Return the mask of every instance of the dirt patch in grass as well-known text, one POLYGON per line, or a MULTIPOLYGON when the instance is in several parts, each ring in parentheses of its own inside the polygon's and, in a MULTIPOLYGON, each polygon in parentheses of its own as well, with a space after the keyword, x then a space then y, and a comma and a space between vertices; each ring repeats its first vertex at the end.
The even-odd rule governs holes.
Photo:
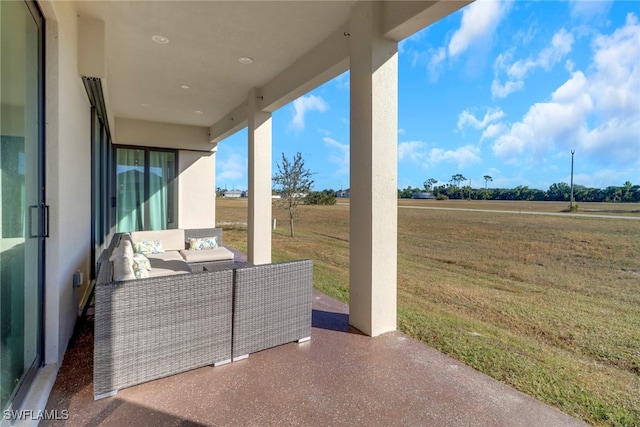
MULTIPOLYGON (((398 321, 400 330, 453 357, 497 379, 585 421, 597 425, 640 425, 640 221, 610 218, 594 218, 415 209, 399 209, 398 228, 398 321)), ((302 206, 294 240, 289 237, 284 212, 273 209, 279 227, 273 233, 273 261, 303 258, 314 259, 314 287, 342 301, 348 302, 349 264, 349 205, 302 206)), ((217 222, 247 223, 247 200, 218 200, 217 222)), ((225 242, 246 251, 246 224, 225 225, 225 242)), ((505 205, 550 212, 564 205, 536 202, 489 202, 492 209, 505 210, 505 205)), ((453 207, 487 209, 488 202, 453 201, 453 207)), ((618 205, 633 215, 639 205, 618 205)), ((431 203, 444 208, 438 201, 400 201, 411 203, 431 203)))

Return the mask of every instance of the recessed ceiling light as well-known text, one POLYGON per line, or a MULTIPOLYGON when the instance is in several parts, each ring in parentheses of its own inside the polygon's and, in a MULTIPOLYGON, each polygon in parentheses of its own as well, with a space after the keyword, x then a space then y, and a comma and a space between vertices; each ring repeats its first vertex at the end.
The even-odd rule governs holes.
POLYGON ((165 44, 169 43, 169 39, 166 38, 166 37, 159 35, 153 35, 152 38, 153 41, 160 44, 165 44))
POLYGON ((147 103, 144 103, 140 104, 140 106, 145 108, 150 107, 151 107, 151 104, 147 103))
POLYGON ((244 64, 251 64, 253 61, 253 59, 249 57, 241 57, 237 60, 241 63, 244 64))
POLYGON ((193 114, 202 115, 203 113, 203 112, 199 110, 197 110, 193 112, 195 113, 193 114))
POLYGON ((185 89, 190 89, 190 86, 185 84, 184 84, 180 86, 182 87, 180 88, 185 89))

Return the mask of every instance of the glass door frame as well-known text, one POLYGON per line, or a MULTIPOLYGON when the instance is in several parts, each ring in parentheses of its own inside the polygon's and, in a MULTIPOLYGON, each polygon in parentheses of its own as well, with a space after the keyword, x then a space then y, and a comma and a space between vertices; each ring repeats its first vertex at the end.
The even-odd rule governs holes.
POLYGON ((108 244, 109 237, 111 233, 111 224, 109 203, 110 199, 109 173, 111 162, 109 146, 110 142, 110 136, 104 121, 99 116, 96 108, 91 106, 91 162, 92 166, 91 175, 91 216, 92 220, 91 229, 91 278, 95 278, 96 268, 96 261, 102 251, 108 244))
MULTIPOLYGON (((38 45, 37 49, 38 65, 37 75, 38 113, 37 133, 38 137, 38 182, 39 190, 37 211, 38 215, 38 255, 39 259, 38 266, 36 317, 37 333, 36 357, 22 378, 19 386, 9 403, 8 409, 14 410, 20 407, 40 367, 42 367, 45 359, 45 327, 44 308, 45 286, 45 240, 49 233, 49 212, 46 204, 45 181, 45 120, 45 49, 45 21, 39 6, 33 0, 24 0, 26 5, 38 29, 38 45)), ((26 217, 25 221, 29 221, 28 213, 25 212, 26 217)), ((29 234, 28 226, 25 233, 29 234)), ((27 211, 32 210, 26 207, 27 211)), ((30 237, 26 234, 25 238, 30 237)))
POLYGON ((173 185, 171 201, 169 202, 171 211, 169 215, 170 221, 167 228, 178 228, 178 206, 179 202, 178 185, 179 163, 179 150, 169 148, 127 145, 119 145, 113 144, 111 152, 112 158, 111 166, 112 174, 112 191, 113 193, 111 207, 113 211, 113 217, 117 231, 117 183, 117 150, 122 149, 139 150, 144 152, 144 186, 143 190, 144 196, 143 204, 144 204, 143 230, 150 230, 150 209, 148 197, 150 193, 150 169, 151 165, 150 156, 150 152, 164 152, 174 154, 175 160, 172 181, 173 185))

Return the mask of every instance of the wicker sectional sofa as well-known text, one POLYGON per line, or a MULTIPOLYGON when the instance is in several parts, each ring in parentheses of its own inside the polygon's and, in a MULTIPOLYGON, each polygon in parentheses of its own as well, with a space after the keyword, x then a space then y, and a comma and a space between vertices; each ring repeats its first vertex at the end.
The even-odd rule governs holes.
MULTIPOLYGON (((246 263, 213 263, 192 265, 194 273, 171 275, 113 282, 113 264, 109 259, 121 236, 116 235, 109 246, 100 257, 95 292, 94 358, 94 395, 96 399, 113 395, 120 389, 208 365, 218 365, 245 358, 248 354, 290 342, 308 340, 311 332, 312 260, 301 260, 275 264, 253 265, 246 263)), ((212 229, 202 230, 185 230, 185 234, 208 234, 212 229)))

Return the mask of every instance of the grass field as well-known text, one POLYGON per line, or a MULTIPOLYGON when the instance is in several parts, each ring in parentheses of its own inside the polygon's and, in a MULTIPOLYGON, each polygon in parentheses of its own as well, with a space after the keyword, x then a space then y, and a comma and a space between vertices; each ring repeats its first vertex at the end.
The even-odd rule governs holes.
MULTIPOLYGON (((399 330, 487 374, 567 413, 595 425, 640 425, 640 220, 520 214, 527 211, 562 212, 567 203, 439 201, 401 201, 400 205, 473 209, 479 211, 410 209, 400 207, 398 217, 398 298, 399 330), (479 210, 511 210, 515 213, 484 212, 479 210)), ((289 238, 284 210, 272 210, 279 227, 273 234, 273 261, 301 258, 314 259, 314 287, 341 301, 348 301, 349 251, 349 202, 335 206, 302 206, 295 239, 289 238)), ((225 242, 246 252, 246 200, 217 199, 217 223, 225 229, 225 242)), ((578 213, 591 212, 595 215, 640 216, 639 204, 581 204, 578 213)))

